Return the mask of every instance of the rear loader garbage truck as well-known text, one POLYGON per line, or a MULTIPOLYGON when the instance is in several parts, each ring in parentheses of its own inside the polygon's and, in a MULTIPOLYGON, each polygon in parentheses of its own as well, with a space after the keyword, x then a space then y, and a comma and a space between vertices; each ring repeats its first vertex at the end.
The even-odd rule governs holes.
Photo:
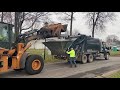
POLYGON ((74 49, 76 53, 76 59, 84 64, 88 62, 89 62, 89 63, 94 61, 95 59, 99 57, 100 58, 105 58, 103 59, 107 60, 109 59, 109 55, 110 55, 109 51, 106 47, 106 45, 104 41, 103 43, 100 39, 89 37, 91 36, 87 36, 82 34, 81 35, 73 37, 73 38, 72 40, 69 36, 69 40, 68 38, 65 40, 59 41, 61 40, 57 41, 52 41, 44 42, 43 44, 49 48, 51 52, 52 56, 53 54, 55 58, 59 58, 64 59, 68 58, 68 55, 66 54, 66 50, 70 49, 71 47, 74 48, 74 49))
POLYGON ((82 62, 83 63, 91 62, 98 57, 103 58, 106 60, 110 59, 109 58, 109 56, 110 54, 108 49, 106 49, 106 45, 104 41, 103 43, 100 39, 93 38, 89 36, 83 35, 82 35, 76 39, 68 48, 68 49, 72 47, 74 48, 76 52, 77 60, 82 62))

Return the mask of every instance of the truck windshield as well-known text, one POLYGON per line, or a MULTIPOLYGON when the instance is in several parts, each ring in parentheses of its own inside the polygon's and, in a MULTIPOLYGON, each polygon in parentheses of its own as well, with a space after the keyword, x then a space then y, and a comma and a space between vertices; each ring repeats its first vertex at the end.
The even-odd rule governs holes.
POLYGON ((7 42, 9 41, 8 38, 9 40, 8 35, 8 26, 4 24, 0 24, 0 41, 7 42))

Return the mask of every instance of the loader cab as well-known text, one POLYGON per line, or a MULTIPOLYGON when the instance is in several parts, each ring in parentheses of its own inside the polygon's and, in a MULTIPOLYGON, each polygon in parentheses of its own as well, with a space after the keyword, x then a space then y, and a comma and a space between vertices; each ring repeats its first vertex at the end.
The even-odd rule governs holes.
POLYGON ((13 26, 14 25, 2 22, 0 22, 0 48, 4 48, 9 49, 11 48, 12 44, 14 41, 14 37, 13 28, 12 30, 13 26))

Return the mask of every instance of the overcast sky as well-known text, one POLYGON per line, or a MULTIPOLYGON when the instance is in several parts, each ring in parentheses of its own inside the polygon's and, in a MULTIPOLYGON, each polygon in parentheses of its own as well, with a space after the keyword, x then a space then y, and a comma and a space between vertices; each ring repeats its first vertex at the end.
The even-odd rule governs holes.
MULTIPOLYGON (((109 35, 115 34, 116 35, 120 38, 120 12, 115 12, 117 16, 116 19, 116 21, 112 22, 114 23, 108 22, 106 25, 105 32, 101 33, 95 33, 95 37, 98 38, 105 40, 105 38, 109 35)), ((87 25, 85 24, 86 20, 85 16, 84 18, 84 13, 80 12, 79 13, 75 13, 74 15, 76 19, 77 20, 73 21, 73 32, 76 30, 82 34, 91 35, 91 32, 87 25)), ((66 23, 64 22, 63 22, 59 19, 56 18, 59 16, 55 15, 52 15, 52 19, 57 23, 57 22, 66 23)), ((69 31, 69 27, 68 25, 68 29, 69 31)), ((68 24, 69 26, 69 23, 68 24)))

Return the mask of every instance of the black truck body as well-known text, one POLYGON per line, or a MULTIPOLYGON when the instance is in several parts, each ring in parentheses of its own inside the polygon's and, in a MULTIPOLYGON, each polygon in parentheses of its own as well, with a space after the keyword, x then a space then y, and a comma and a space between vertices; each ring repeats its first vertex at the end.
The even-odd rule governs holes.
POLYGON ((74 48, 74 49, 76 53, 76 57, 77 61, 81 61, 85 59, 89 61, 90 62, 89 60, 96 59, 96 57, 102 57, 106 59, 109 59, 109 57, 108 57, 110 53, 109 54, 109 50, 107 50, 107 48, 105 44, 106 43, 103 43, 100 39, 89 37, 91 36, 82 35, 80 35, 75 38, 77 39, 69 39, 62 41, 52 41, 44 42, 43 44, 49 48, 52 54, 53 55, 57 58, 61 58, 65 59, 69 56, 66 53, 66 52, 69 48, 70 51, 70 48, 74 48))

